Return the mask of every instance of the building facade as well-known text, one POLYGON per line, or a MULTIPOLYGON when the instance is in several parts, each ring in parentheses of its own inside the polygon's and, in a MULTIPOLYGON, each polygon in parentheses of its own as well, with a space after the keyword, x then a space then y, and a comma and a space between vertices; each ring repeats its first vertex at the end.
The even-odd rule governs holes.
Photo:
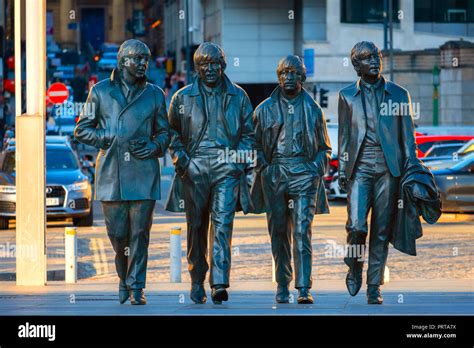
MULTIPOLYGON (((257 103, 270 93, 276 83, 276 65, 281 57, 294 53, 304 57, 308 69, 307 90, 315 91, 327 90, 327 104, 325 108, 328 119, 334 123, 337 115, 337 91, 344 86, 357 78, 350 61, 350 50, 356 42, 364 40, 375 42, 379 47, 384 48, 384 0, 362 0, 203 0, 189 2, 193 7, 190 16, 192 31, 191 45, 196 45, 205 40, 213 41, 223 46, 228 60, 227 72, 231 79, 244 86, 251 93, 252 102, 257 103)), ((432 0, 393 0, 393 46, 396 53, 411 52, 408 56, 427 50, 437 50, 448 41, 474 41, 474 3, 470 1, 432 0)), ((425 112, 429 117, 419 117, 420 124, 431 124, 432 104, 429 99, 433 89, 428 80, 434 67, 425 65, 439 62, 439 58, 424 59, 423 72, 425 88, 414 88, 413 93, 414 101, 424 98, 425 112)), ((183 21, 169 20, 165 22, 165 51, 177 52, 183 47, 185 28, 183 21), (180 38, 176 36, 176 29, 182 34, 180 38)), ((166 0, 165 15, 172 18, 185 8, 185 0, 166 0)), ((402 75, 394 66, 393 81, 413 85, 409 74, 402 75)), ((474 109, 463 109, 462 120, 469 121, 474 109)), ((442 93, 446 91, 440 87, 440 110, 445 109, 442 93)), ((387 75, 390 68, 388 60, 384 60, 384 70, 387 75)), ((449 119, 440 118, 440 122, 449 122, 449 119)), ((445 74, 441 71, 441 85, 445 74)), ((414 70, 412 77, 417 76, 414 70)))

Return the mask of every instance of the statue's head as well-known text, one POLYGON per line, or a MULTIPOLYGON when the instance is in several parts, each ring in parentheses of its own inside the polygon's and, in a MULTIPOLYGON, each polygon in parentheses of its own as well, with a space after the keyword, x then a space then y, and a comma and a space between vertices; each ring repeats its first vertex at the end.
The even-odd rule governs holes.
POLYGON ((379 78, 382 71, 382 54, 380 49, 372 42, 363 41, 358 43, 352 48, 351 55, 351 60, 355 70, 359 76, 363 77, 375 78, 379 78))
POLYGON ((277 74, 280 86, 286 94, 292 95, 297 94, 301 91, 303 83, 306 79, 306 68, 303 61, 299 56, 293 55, 288 55, 288 56, 280 60, 277 69, 277 74))
POLYGON ((193 58, 196 72, 202 81, 207 85, 212 87, 218 84, 224 73, 226 66, 226 61, 224 52, 221 47, 214 43, 210 42, 203 42, 196 50, 193 58))
POLYGON ((118 68, 121 73, 125 72, 132 76, 136 78, 144 78, 147 70, 149 58, 150 58, 151 54, 150 50, 146 44, 138 40, 134 39, 130 39, 123 42, 119 49, 117 56, 118 68))

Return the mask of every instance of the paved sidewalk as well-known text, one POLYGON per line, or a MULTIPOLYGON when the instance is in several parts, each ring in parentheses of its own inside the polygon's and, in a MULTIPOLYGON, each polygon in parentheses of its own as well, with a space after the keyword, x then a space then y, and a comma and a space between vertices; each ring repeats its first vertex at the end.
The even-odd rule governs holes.
MULTIPOLYGON (((146 291, 148 306, 119 305, 117 295, 117 284, 89 281, 81 281, 76 284, 67 285, 63 282, 49 282, 47 287, 17 287, 14 282, 0 282, 0 315, 71 315, 75 316, 90 315, 416 315, 474 315, 474 303, 473 282, 469 280, 401 280, 390 282, 383 287, 384 305, 366 305, 365 285, 356 297, 349 296, 343 282, 333 280, 321 281, 313 287, 314 305, 278 304, 274 303, 274 291, 276 286, 270 282, 248 281, 233 284, 229 291, 230 301, 222 305, 213 305, 210 299, 210 290, 207 288, 208 304, 196 305, 189 300, 189 283, 150 283, 146 291)), ((292 292, 296 303, 296 291, 292 292)))

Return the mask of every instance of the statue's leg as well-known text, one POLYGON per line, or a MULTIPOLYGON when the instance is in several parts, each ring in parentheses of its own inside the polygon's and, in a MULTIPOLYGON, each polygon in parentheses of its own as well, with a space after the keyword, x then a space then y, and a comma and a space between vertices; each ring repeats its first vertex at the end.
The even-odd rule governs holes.
POLYGON ((126 283, 128 264, 128 255, 127 251, 129 246, 129 236, 130 224, 128 212, 128 201, 101 201, 102 204, 107 232, 109 238, 115 253, 115 260, 116 272, 120 279, 120 283, 119 288, 126 291, 127 287, 126 283))
POLYGON ((376 285, 383 285, 384 271, 388 253, 388 248, 390 232, 397 212, 397 202, 399 179, 393 177, 388 170, 384 174, 377 177, 375 181, 374 190, 374 202, 372 210, 369 244, 368 273, 367 271, 367 284, 376 285))
POLYGON ((240 180, 237 176, 225 173, 235 171, 235 167, 230 169, 225 167, 231 165, 223 163, 220 167, 220 171, 216 170, 213 171, 213 177, 211 195, 211 225, 209 239, 211 252, 209 253, 210 263, 210 283, 211 287, 218 285, 225 288, 229 287, 229 281, 231 265, 231 244, 233 224, 238 197, 240 180))
POLYGON ((128 261, 127 283, 130 289, 143 289, 146 285, 146 276, 148 255, 149 237, 152 224, 155 204, 155 200, 140 200, 136 201, 129 201, 130 240, 129 246, 130 250, 128 261))
POLYGON ((347 241, 347 246, 346 255, 344 259, 345 264, 349 267, 348 273, 346 277, 346 285, 350 294, 354 296, 358 293, 362 284, 362 276, 365 253, 365 246, 368 230, 368 226, 367 222, 368 214, 372 204, 373 192, 373 177, 370 173, 363 171, 355 173, 353 178, 349 181, 347 206, 348 218, 346 223, 347 241))
POLYGON ((189 165, 195 167, 188 169, 193 171, 187 174, 183 182, 186 216, 187 224, 187 254, 188 268, 191 278, 193 284, 200 285, 204 283, 209 266, 206 258, 208 247, 208 237, 210 204, 210 189, 208 159, 204 157, 194 157, 189 165))
POLYGON ((263 187, 265 197, 265 201, 267 205, 267 219, 268 229, 271 241, 272 254, 275 264, 275 275, 276 281, 280 287, 288 288, 293 276, 293 272, 291 264, 291 225, 290 210, 288 204, 288 198, 286 188, 288 184, 286 180, 278 180, 279 184, 277 186, 277 180, 272 180, 278 175, 277 171, 284 170, 282 166, 275 164, 262 175, 263 187))
POLYGON ((311 288, 312 284, 312 278, 311 274, 312 268, 312 246, 311 242, 312 232, 311 228, 316 208, 317 179, 315 180, 311 174, 302 174, 304 175, 292 176, 290 178, 291 182, 289 190, 290 196, 290 202, 293 202, 293 207, 291 210, 291 221, 293 236, 293 253, 295 268, 295 288, 311 288))

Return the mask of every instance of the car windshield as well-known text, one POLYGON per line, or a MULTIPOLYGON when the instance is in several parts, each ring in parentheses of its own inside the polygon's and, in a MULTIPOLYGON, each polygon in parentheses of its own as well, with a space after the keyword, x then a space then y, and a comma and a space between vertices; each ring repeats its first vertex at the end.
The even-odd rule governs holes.
MULTIPOLYGON (((74 170, 79 168, 79 166, 76 158, 72 152, 64 149, 46 150, 46 170, 74 170)), ((12 173, 16 171, 15 160, 15 152, 8 152, 5 159, 3 167, 3 171, 8 173, 12 173)))
POLYGON ((458 150, 464 144, 452 144, 454 145, 444 146, 434 146, 426 153, 426 157, 451 156, 449 155, 451 155, 458 150))

